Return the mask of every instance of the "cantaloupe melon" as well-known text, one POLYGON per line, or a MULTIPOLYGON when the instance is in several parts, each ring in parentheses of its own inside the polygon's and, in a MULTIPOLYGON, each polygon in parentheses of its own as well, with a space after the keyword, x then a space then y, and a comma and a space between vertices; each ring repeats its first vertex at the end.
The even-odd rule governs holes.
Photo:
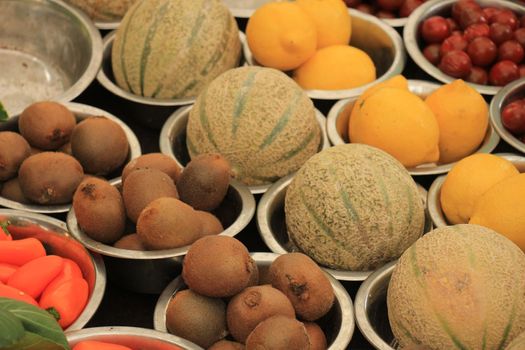
POLYGON ((401 163, 385 152, 373 147, 361 144, 344 144, 327 149, 310 158, 297 173, 287 190, 285 200, 286 227, 291 240, 304 252, 320 264, 337 269, 363 271, 376 268, 387 262, 399 257, 403 251, 422 235, 424 226, 424 206, 415 182, 401 163))
POLYGON ((512 341, 505 349, 506 350, 525 350, 525 332, 522 333, 514 339, 512 341))
POLYGON ((112 68, 117 84, 124 90, 146 97, 171 99, 196 96, 206 85, 221 73, 237 65, 240 57, 240 42, 238 28, 234 18, 226 6, 219 0, 140 0, 129 9, 118 28, 112 50, 112 68))
POLYGON ((461 224, 436 229, 422 237, 401 256, 394 270, 388 287, 387 300, 389 321, 393 332, 402 349, 417 345, 437 350, 466 349, 504 349, 507 344, 525 329, 525 254, 511 241, 492 230, 476 225, 461 224))
POLYGON ((95 20, 104 21, 113 21, 121 19, 125 15, 126 11, 138 0, 64 0, 67 2, 81 9, 90 17, 95 20))
POLYGON ((280 71, 269 68, 251 66, 238 68, 226 72, 213 81, 198 97, 194 106, 190 113, 187 128, 187 146, 191 157, 205 153, 220 153, 229 161, 236 178, 248 185, 260 185, 270 183, 297 170, 306 160, 319 150, 321 130, 315 116, 315 110, 312 102, 301 88, 290 78, 280 71))

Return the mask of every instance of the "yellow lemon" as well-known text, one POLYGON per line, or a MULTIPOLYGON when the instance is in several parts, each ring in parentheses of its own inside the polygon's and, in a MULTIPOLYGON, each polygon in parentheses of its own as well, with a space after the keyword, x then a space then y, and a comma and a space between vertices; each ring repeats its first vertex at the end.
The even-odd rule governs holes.
POLYGON ((385 87, 391 87, 403 89, 409 92, 408 81, 403 75, 397 75, 382 82, 376 84, 370 87, 363 92, 357 99, 353 104, 354 105, 362 104, 360 103, 369 96, 374 93, 378 90, 385 87))
POLYGON ((440 163, 448 163, 456 161, 476 151, 484 139, 488 125, 488 108, 486 103, 482 96, 474 89, 468 85, 462 80, 457 80, 439 88, 427 97, 425 101, 433 111, 439 124, 440 136, 439 146, 440 150, 440 163))
POLYGON ((342 44, 342 45, 349 44, 351 36, 351 18, 346 5, 343 0, 296 0, 296 2, 304 11, 308 13, 315 23, 317 31, 317 49, 333 45, 342 44))
POLYGON ((449 223, 454 224, 468 223, 474 209, 475 204, 480 197, 487 191, 496 184, 509 177, 519 174, 518 169, 509 161, 496 155, 476 153, 461 160, 456 164, 453 167, 446 177, 441 189, 440 196, 441 207, 449 223))
POLYGON ((297 68, 312 56, 315 52, 317 45, 317 35, 316 26, 312 18, 294 2, 288 2, 274 2, 268 3, 258 8, 249 19, 247 24, 246 31, 247 42, 255 60, 264 66, 284 70, 289 70, 297 68))

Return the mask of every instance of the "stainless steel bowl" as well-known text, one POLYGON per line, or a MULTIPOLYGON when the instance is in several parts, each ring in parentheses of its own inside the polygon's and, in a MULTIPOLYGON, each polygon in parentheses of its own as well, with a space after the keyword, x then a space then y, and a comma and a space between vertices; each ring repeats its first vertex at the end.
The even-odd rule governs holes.
MULTIPOLYGON (((183 167, 191 160, 186 145, 186 128, 190 111, 193 106, 188 106, 179 109, 174 112, 164 125, 161 131, 159 142, 159 146, 162 153, 174 158, 180 167, 183 167)), ((316 109, 316 117, 321 129, 321 143, 319 146, 319 151, 329 147, 330 146, 326 132, 325 118, 320 111, 316 109)), ((254 194, 260 194, 266 192, 270 188, 271 184, 263 185, 249 186, 250 191, 254 194)))
MULTIPOLYGON (((437 228, 449 225, 445 216, 444 212, 442 210, 440 200, 440 193, 442 185, 446 178, 446 175, 442 175, 444 176, 437 177, 433 182, 428 192, 427 202, 428 210, 431 219, 436 228, 437 228)), ((524 156, 508 153, 500 153, 495 155, 497 155, 506 159, 513 163, 516 167, 520 173, 525 172, 525 158, 524 156)))
POLYGON ((98 327, 94 328, 87 328, 80 330, 65 333, 70 347, 74 347, 78 343, 82 341, 94 341, 107 342, 129 347, 133 349, 162 350, 177 350, 181 349, 192 350, 201 350, 202 348, 191 342, 182 338, 169 334, 149 329, 132 327, 98 327))
MULTIPOLYGON (((451 82, 457 79, 444 73, 426 59, 423 55, 420 45, 421 42, 419 34, 419 29, 424 20, 432 16, 438 15, 445 16, 450 14, 452 5, 458 0, 433 0, 424 3, 420 6, 409 16, 403 32, 404 43, 409 54, 416 64, 428 74, 445 84, 451 82)), ((477 0, 476 2, 483 7, 488 6, 493 6, 503 8, 507 8, 521 15, 525 14, 525 6, 505 0, 477 0)), ((482 85, 479 84, 467 83, 481 93, 488 95, 495 95, 501 88, 500 86, 482 85)))
POLYGON ((20 239, 33 237, 41 241, 45 246, 48 253, 71 259, 78 264, 84 277, 88 283, 89 289, 89 299, 83 311, 75 321, 66 330, 74 330, 83 328, 95 313, 100 304, 104 294, 106 282, 106 271, 102 258, 97 253, 90 253, 78 242, 69 235, 65 222, 43 215, 8 209, 0 209, 0 217, 7 218, 13 225, 37 225, 45 230, 37 232, 32 232, 28 231, 19 233, 11 232, 14 239, 20 239))
POLYGON ((85 90, 94 79, 102 60, 102 42, 100 34, 89 19, 80 11, 58 0, 2 0, 0 4, 0 21, 2 28, 0 32, 0 98, 9 115, 19 114, 26 106, 36 101, 44 100, 71 101, 85 90))
MULTIPOLYGON (((377 80, 357 88, 341 90, 305 90, 309 97, 313 99, 330 100, 336 100, 347 98, 357 97, 363 93, 369 87, 399 74, 403 71, 406 61, 406 56, 402 39, 397 31, 381 20, 374 16, 368 15, 353 9, 349 9, 352 19, 352 34, 350 44, 366 52, 375 63, 377 80)), ((243 44, 244 57, 249 65, 259 65, 254 59, 246 40, 243 44)))
MULTIPOLYGON (((352 105, 357 99, 357 97, 338 101, 330 110, 327 119, 327 132, 330 142, 334 145, 349 143, 348 134, 348 126, 352 105)), ((433 175, 447 173, 456 162, 452 163, 437 165, 433 163, 420 165, 419 166, 407 169, 411 175, 433 175)), ((420 80, 409 80, 409 90, 422 98, 426 98, 430 94, 442 85, 420 80)), ((487 131, 482 144, 475 153, 490 153, 495 149, 501 139, 493 126, 489 124, 487 131)))
POLYGON ((501 113, 504 107, 510 103, 522 98, 525 98, 525 79, 519 79, 503 87, 492 99, 490 106, 490 116, 491 124, 499 135, 509 144, 520 152, 525 153, 525 144, 512 134, 503 126, 501 118, 501 113))
MULTIPOLYGON (((90 116, 103 116, 115 122, 121 126, 125 133, 129 144, 129 152, 127 162, 141 155, 141 146, 134 132, 123 122, 115 116, 101 109, 83 104, 70 102, 68 103, 63 103, 76 117, 78 122, 90 116)), ((8 208, 26 211, 30 212, 50 214, 51 213, 63 213, 69 211, 72 203, 64 204, 49 205, 31 204, 25 204, 8 199, 0 196, 0 206, 8 208)), ((0 124, 0 131, 14 131, 18 132, 18 122, 19 114, 7 120, 9 121, 0 124)))
POLYGON ((396 262, 394 261, 377 270, 366 279, 361 285, 356 295, 355 304, 355 310, 357 325, 360 331, 367 340, 375 349, 382 350, 393 350, 397 348, 397 343, 392 333, 388 319, 387 305, 386 300, 388 285, 396 262))
MULTIPOLYGON (((74 209, 72 207, 67 216, 67 225, 72 235, 87 248, 104 256, 110 278, 126 289, 141 293, 149 293, 153 294, 160 293, 170 281, 180 273, 182 259, 191 245, 172 249, 145 251, 137 251, 121 249, 95 241, 83 232, 78 225, 74 209)), ((234 236, 241 232, 250 222, 255 212, 255 199, 246 186, 232 179, 227 194, 219 208, 214 211, 226 229, 220 235, 234 236)), ((120 189, 121 182, 119 178, 110 183, 120 189)), ((130 229, 134 230, 133 224, 130 229)))
MULTIPOLYGON (((287 232, 285 213, 284 209, 286 190, 296 174, 292 174, 274 183, 270 189, 263 195, 258 204, 256 217, 258 230, 263 240, 272 252, 282 254, 289 252, 300 251, 290 239, 287 232)), ((323 268, 329 273, 338 280, 347 281, 363 281, 374 271, 352 271, 323 268)), ((424 233, 429 232, 432 228, 432 224, 430 219, 425 212, 425 222, 424 233)), ((418 185, 422 200, 426 205, 427 192, 422 186, 418 185)))
MULTIPOLYGON (((328 314, 322 317, 318 323, 323 330, 327 338, 328 349, 333 350, 345 349, 350 342, 355 328, 353 303, 347 292, 340 282, 327 273, 327 275, 334 290, 335 298, 334 304, 328 314)), ((166 320, 166 312, 168 304, 172 297, 179 291, 187 288, 180 276, 169 284, 160 296, 157 302, 154 313, 154 329, 167 333, 166 320)), ((268 253, 252 253, 251 255, 256 262, 260 272, 264 273, 280 254, 268 253)))

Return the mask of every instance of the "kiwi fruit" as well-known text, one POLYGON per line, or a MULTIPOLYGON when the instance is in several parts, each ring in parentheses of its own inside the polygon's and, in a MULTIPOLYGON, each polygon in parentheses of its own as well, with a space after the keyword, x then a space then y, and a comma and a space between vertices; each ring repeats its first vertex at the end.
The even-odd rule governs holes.
POLYGON ((244 350, 245 348, 243 344, 236 342, 228 340, 223 339, 215 343, 206 350, 244 350))
POLYGON ((43 101, 34 103, 27 107, 21 114, 18 121, 18 128, 23 137, 34 147, 44 150, 56 150, 68 141, 76 124, 76 119, 73 113, 66 107, 60 103, 49 101, 43 101))
POLYGON ((93 177, 88 177, 82 181, 76 190, 73 199, 73 206, 78 224, 85 234, 93 239, 102 243, 111 244, 121 238, 124 232, 126 218, 124 204, 120 192, 106 180, 93 177))
POLYGON ((320 267, 309 257, 302 253, 289 253, 278 256, 270 265, 269 274, 272 286, 282 291, 289 298, 293 305, 298 316, 307 321, 313 321, 325 315, 331 308, 334 302, 335 297, 333 288, 328 278, 320 267))
POLYGON ((59 152, 63 152, 64 153, 72 156, 73 155, 71 147, 71 143, 69 142, 67 142, 58 149, 59 152))
POLYGON ((187 289, 176 292, 168 304, 166 312, 166 327, 170 333, 188 340, 202 347, 207 348, 227 335, 226 320, 226 305, 220 298, 212 298, 200 295, 187 289))
POLYGON ((247 338, 246 343, 246 350, 274 349, 277 350, 310 350, 310 342, 304 325, 296 319, 281 315, 276 315, 266 319, 257 325, 247 338))
POLYGON ((211 235, 217 235, 224 231, 222 224, 216 216, 208 212, 204 211, 196 210, 195 213, 197 218, 201 223, 202 231, 201 236, 211 235))
POLYGON ((124 183, 122 188, 122 192, 127 214, 131 221, 136 223, 141 212, 149 203, 156 199, 163 197, 167 197, 178 198, 178 194, 177 189, 172 179, 165 173, 156 169, 142 169, 132 172, 124 183))
POLYGON ((17 201, 15 202, 26 204, 31 203, 24 195, 21 189, 20 184, 18 178, 13 178, 4 183, 0 192, 0 196, 1 196, 10 200, 17 201))
POLYGON ((148 153, 140 156, 134 159, 127 163, 122 172, 122 182, 125 182, 126 178, 132 171, 140 169, 156 169, 161 171, 165 173, 172 178, 173 181, 176 185, 181 172, 181 168, 174 159, 168 156, 161 153, 148 153))
POLYGON ((220 205, 226 195, 229 185, 231 174, 231 169, 227 160, 219 154, 202 154, 191 160, 184 169, 177 183, 180 199, 198 210, 212 211, 220 205))
POLYGON ((125 132, 119 124, 107 118, 99 116, 87 118, 77 124, 73 130, 71 137, 71 149, 75 158, 77 158, 84 168, 84 172, 95 175, 106 175, 123 165, 128 156, 129 150, 129 144, 125 132))
POLYGON ((114 247, 121 249, 134 250, 138 251, 142 251, 146 250, 146 249, 140 238, 137 233, 131 233, 133 234, 128 234, 123 236, 119 240, 114 243, 114 247))
POLYGON ((305 322, 303 323, 308 334, 309 339, 311 344, 310 349, 313 350, 327 350, 327 342, 326 337, 324 333, 319 325, 313 322, 305 322))
POLYGON ((77 187, 83 179, 84 173, 81 165, 74 157, 58 152, 44 152, 31 156, 24 160, 19 169, 19 177, 20 186, 25 197, 34 202, 41 204, 62 204, 71 202, 74 193, 77 187))
MULTIPOLYGON (((170 197, 161 197, 148 204, 141 213, 137 222, 137 232, 145 247, 152 250, 167 249, 182 247, 192 243, 200 237, 201 230, 200 223, 195 216, 193 208, 178 199, 170 197)), ((131 180, 131 176, 128 180, 131 180)))
POLYGON ((44 152, 44 150, 31 146, 30 149, 30 155, 33 155, 44 152))
POLYGON ((283 315, 288 317, 295 318, 295 311, 289 299, 280 291, 274 288, 270 285, 260 285, 246 288, 241 292, 233 297, 228 304, 226 313, 228 328, 235 340, 244 343, 249 335, 259 323, 271 316, 278 315, 283 315))
POLYGON ((17 173, 22 162, 31 155, 31 151, 30 146, 26 140, 19 134, 11 131, 2 131, 0 134, 0 181, 5 181, 17 175, 17 173))
POLYGON ((200 294, 212 297, 230 297, 242 291, 249 283, 256 265, 244 244, 232 237, 220 235, 214 235, 210 236, 205 236, 195 241, 189 249, 183 261, 182 277, 189 288, 200 294))

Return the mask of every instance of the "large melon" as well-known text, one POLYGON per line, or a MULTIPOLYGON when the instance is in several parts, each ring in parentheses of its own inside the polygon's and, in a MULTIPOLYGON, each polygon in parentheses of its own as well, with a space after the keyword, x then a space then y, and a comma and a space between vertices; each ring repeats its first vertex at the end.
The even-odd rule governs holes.
POLYGON ((511 241, 492 230, 480 226, 464 224, 439 228, 423 236, 402 255, 393 272, 388 288, 387 301, 389 321, 393 332, 402 348, 410 348, 417 345, 423 348, 439 350, 464 349, 503 349, 512 339, 525 330, 525 254, 511 241))
POLYGON ((70 3, 84 11, 90 17, 95 20, 104 21, 113 21, 121 19, 125 14, 127 10, 131 7, 136 0, 66 0, 66 2, 70 3))
POLYGON ((212 82, 199 96, 190 114, 187 127, 187 145, 191 157, 204 153, 216 152, 222 154, 230 163, 237 179, 249 185, 258 185, 270 183, 297 170, 307 159, 317 152, 320 145, 321 130, 315 116, 315 110, 312 102, 301 88, 290 78, 283 73, 275 69, 252 66, 237 68, 224 73, 212 82))
POLYGON ((403 251, 422 235, 424 226, 424 206, 416 184, 401 163, 388 154, 376 148, 360 144, 344 144, 327 149, 310 158, 298 172, 287 190, 285 200, 286 227, 291 240, 304 252, 320 264, 337 269, 360 271, 377 268, 387 262, 399 257, 403 251))
POLYGON ((171 99, 196 96, 207 84, 220 74, 238 64, 241 46, 237 24, 226 6, 218 0, 141 0, 129 9, 117 31, 112 50, 112 67, 117 84, 125 90, 146 97, 171 99))

